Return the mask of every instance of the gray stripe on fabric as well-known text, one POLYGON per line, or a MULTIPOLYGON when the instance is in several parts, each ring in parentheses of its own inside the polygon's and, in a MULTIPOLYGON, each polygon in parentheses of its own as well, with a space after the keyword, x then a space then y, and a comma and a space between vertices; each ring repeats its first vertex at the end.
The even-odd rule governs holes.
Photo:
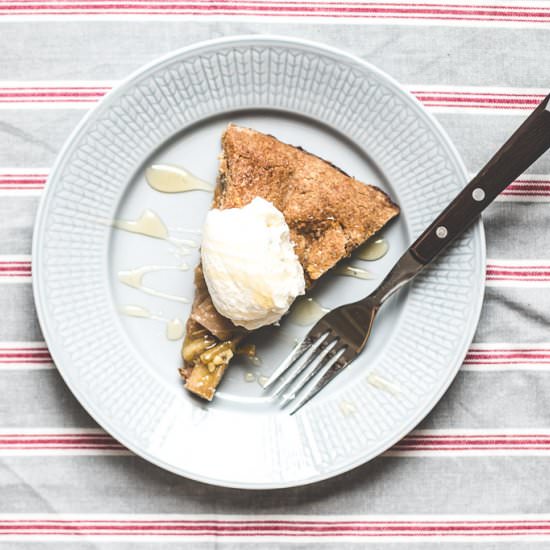
POLYGON ((518 288, 486 287, 484 303, 474 342, 502 342, 525 343, 548 343, 550 339, 550 293, 547 288, 518 288))
POLYGON ((269 33, 319 41, 355 54, 371 62, 403 83, 450 84, 456 85, 515 86, 547 87, 550 70, 550 58, 545 54, 550 37, 549 29, 538 29, 527 32, 523 29, 440 27, 348 25, 250 21, 153 21, 147 22, 70 21, 28 22, 21 24, 2 24, 0 35, 3 63, 2 80, 123 79, 130 72, 164 54, 199 41, 231 35, 269 33), (56 36, 63 36, 62 40, 51 40, 56 36))
POLYGON ((22 254, 26 255, 31 253, 33 226, 38 205, 38 198, 32 197, 5 197, 0 197, 0 219, 2 228, 0 242, 0 255, 5 254, 22 254))
POLYGON ((0 342, 5 341, 41 341, 43 338, 36 316, 31 283, 17 283, 15 284, 0 284, 0 311, 4 317, 0 323, 0 342))
POLYGON ((547 260, 550 267, 550 203, 528 203, 496 202, 489 206, 485 212, 483 218, 486 234, 487 257, 491 259, 540 260, 547 260))
POLYGON ((97 424, 90 417, 72 394, 57 371, 58 370, 10 370, 0 371, 0 387, 10 387, 10 391, 3 397, 0 403, 0 430, 8 428, 52 428, 55 432, 55 428, 96 428, 97 424))
POLYGON ((78 109, 57 110, 41 110, 30 109, 26 110, 0 110, 0 142, 2 146, 0 150, 0 167, 4 166, 25 168, 42 167, 48 167, 52 166, 63 144, 86 111, 78 109))
POLYGON ((0 463, 0 484, 3 493, 0 502, 0 513, 28 513, 69 512, 88 513, 270 514, 456 514, 523 514, 547 511, 550 507, 550 478, 548 471, 549 458, 541 457, 496 457, 454 458, 443 461, 439 458, 406 458, 380 457, 352 471, 327 481, 308 486, 274 491, 247 491, 215 487, 183 478, 159 468, 136 456, 70 457, 49 456, 32 458, 3 457, 0 463))
MULTIPOLYGON (((469 173, 474 174, 480 170, 508 139, 527 117, 526 114, 501 116, 497 115, 485 114, 481 113, 474 115, 440 113, 436 117, 444 128, 461 156, 469 173)), ((526 171, 535 174, 545 174, 550 173, 550 154, 545 154, 526 171)))
POLYGON ((550 424, 550 411, 547 400, 544 396, 550 395, 550 372, 509 371, 511 372, 460 372, 444 396, 428 416, 418 427, 426 429, 485 429, 489 431, 495 428, 548 428, 550 424))

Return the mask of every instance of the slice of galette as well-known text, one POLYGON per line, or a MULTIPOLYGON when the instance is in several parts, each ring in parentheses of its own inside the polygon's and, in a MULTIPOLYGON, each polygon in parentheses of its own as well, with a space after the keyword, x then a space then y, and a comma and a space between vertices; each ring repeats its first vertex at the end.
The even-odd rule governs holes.
POLYGON ((299 148, 283 143, 272 136, 251 129, 230 125, 223 134, 221 159, 217 184, 211 209, 205 221, 200 263, 195 272, 196 290, 182 351, 184 365, 180 370, 186 389, 210 401, 228 365, 244 338, 259 327, 277 322, 286 312, 296 297, 306 291, 324 274, 380 229, 399 213, 399 209, 382 190, 354 179, 328 162, 299 148))

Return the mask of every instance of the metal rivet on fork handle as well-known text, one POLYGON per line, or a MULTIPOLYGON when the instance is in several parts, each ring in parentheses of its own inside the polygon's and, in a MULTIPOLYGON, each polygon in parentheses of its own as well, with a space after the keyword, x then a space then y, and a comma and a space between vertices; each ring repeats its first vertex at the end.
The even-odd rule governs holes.
POLYGON ((472 196, 474 200, 479 202, 485 199, 485 194, 484 190, 480 188, 477 188, 473 190, 472 195, 472 196))
POLYGON ((445 226, 438 226, 436 230, 436 236, 441 239, 442 239, 446 238, 448 234, 448 230, 447 229, 445 226))

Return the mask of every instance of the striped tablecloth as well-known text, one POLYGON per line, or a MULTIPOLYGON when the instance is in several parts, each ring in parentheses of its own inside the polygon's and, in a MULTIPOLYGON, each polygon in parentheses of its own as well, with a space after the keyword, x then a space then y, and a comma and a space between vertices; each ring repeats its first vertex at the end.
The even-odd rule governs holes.
POLYGON ((548 154, 506 191, 484 216, 488 246, 487 290, 480 325, 461 372, 441 402, 419 428, 383 456, 348 474, 313 486, 273 492, 249 492, 220 489, 176 477, 129 453, 94 424, 68 391, 52 363, 37 323, 32 299, 30 253, 33 221, 44 181, 60 147, 79 119, 119 79, 160 55, 199 40, 233 34, 268 32, 322 41, 361 56, 397 78, 432 111, 453 139, 470 171, 475 173, 550 88, 550 1, 424 0, 411 1, 265 0, 1 0, 0 5, 0 351, 0 548, 57 547, 62 540, 71 548, 133 548, 138 540, 143 547, 244 548, 253 543, 264 549, 371 546, 419 549, 424 547, 522 549, 550 547, 550 158, 548 154))

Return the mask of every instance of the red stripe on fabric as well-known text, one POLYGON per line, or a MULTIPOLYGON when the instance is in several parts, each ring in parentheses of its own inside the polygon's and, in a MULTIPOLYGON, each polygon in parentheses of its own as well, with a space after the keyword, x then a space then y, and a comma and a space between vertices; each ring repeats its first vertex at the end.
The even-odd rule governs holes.
POLYGON ((179 14, 184 15, 229 15, 266 14, 275 16, 298 15, 311 15, 325 17, 354 17, 373 18, 382 16, 400 19, 429 19, 438 20, 531 22, 535 18, 542 22, 549 18, 547 13, 540 11, 517 10, 511 11, 507 7, 503 10, 476 9, 472 10, 438 8, 416 9, 409 6, 391 8, 381 7, 331 7, 283 6, 210 4, 201 6, 192 5, 164 4, 160 10, 157 4, 138 4, 139 10, 130 11, 115 4, 104 4, 100 11, 95 4, 71 4, 63 7, 55 4, 56 8, 52 9, 52 4, 38 4, 31 6, 0 6, 0 12, 37 12, 46 15, 58 15, 110 14, 123 13, 129 15, 179 14))
POLYGON ((535 365, 539 364, 543 365, 550 364, 550 361, 531 361, 531 362, 523 360, 524 361, 510 360, 499 360, 495 361, 483 360, 470 360, 464 362, 464 364, 481 365, 515 365, 521 364, 530 365, 535 365))
POLYGON ((74 525, 86 527, 92 527, 98 525, 144 526, 155 525, 179 525, 184 527, 188 525, 228 526, 243 525, 258 527, 277 525, 285 525, 302 527, 317 526, 354 526, 369 525, 390 527, 413 526, 445 527, 450 525, 457 527, 491 528, 501 526, 508 526, 514 528, 520 528, 532 526, 544 527, 550 527, 550 520, 515 520, 511 519, 503 520, 440 520, 340 520, 336 521, 326 520, 289 520, 279 519, 275 520, 265 519, 234 520, 228 519, 156 519, 152 520, 142 519, 137 520, 129 519, 114 520, 110 519, 48 519, 44 518, 34 519, 19 519, 1 518, 0 525, 9 525, 14 524, 33 525, 37 524, 49 526, 64 525, 74 525))
POLYGON ((538 196, 542 197, 545 196, 550 195, 550 190, 539 190, 541 191, 531 190, 512 189, 504 191, 500 195, 519 196, 538 196))
MULTIPOLYGON (((465 435, 455 434, 429 434, 415 433, 406 437, 406 439, 435 439, 439 440, 444 439, 482 439, 487 440, 516 438, 514 439, 526 439, 524 438, 538 439, 542 438, 550 440, 550 433, 546 434, 539 434, 535 433, 527 434, 493 434, 489 432, 484 434, 469 434, 465 435)), ((87 433, 41 433, 37 434, 19 433, 6 433, 0 434, 0 439, 18 438, 23 439, 27 439, 31 438, 36 439, 61 439, 66 438, 91 439, 105 439, 114 440, 108 433, 87 433)))
POLYGON ((516 441, 504 439, 489 439, 485 441, 466 439, 451 439, 443 441, 435 439, 418 440, 414 438, 407 438, 396 445, 402 448, 410 446, 431 447, 433 446, 447 448, 447 447, 460 448, 492 448, 500 446, 508 446, 511 448, 517 448, 537 446, 544 446, 550 448, 550 439, 545 439, 523 440, 516 441))
POLYGON ((5 448, 33 446, 35 448, 43 448, 51 446, 56 446, 60 448, 78 446, 88 446, 88 448, 107 446, 113 446, 122 447, 120 444, 108 439, 96 441, 92 439, 88 440, 81 440, 77 439, 73 440, 63 440, 59 439, 45 440, 38 438, 33 439, 11 440, 0 439, 0 446, 5 448))
POLYGON ((491 356, 489 355, 473 355, 471 356, 466 356, 466 360, 471 361, 529 361, 533 362, 544 361, 550 361, 550 357, 546 356, 546 355, 541 357, 533 356, 517 357, 502 355, 491 356))
POLYGON ((357 520, 321 521, 297 520, 223 520, 215 519, 193 520, 123 520, 80 520, 38 519, 34 520, 8 519, 1 519, 0 525, 8 527, 34 527, 55 528, 63 526, 81 528, 110 528, 114 527, 131 528, 185 528, 190 527, 213 528, 220 527, 224 528, 243 527, 251 528, 292 527, 302 528, 329 527, 336 527, 357 528, 364 527, 382 529, 392 528, 403 529, 413 529, 419 527, 430 529, 487 529, 506 528, 517 529, 540 528, 550 528, 550 522, 546 520, 473 520, 439 521, 374 520, 366 521, 357 520))
POLYGON ((0 358, 0 364, 38 364, 51 363, 52 361, 51 357, 45 357, 41 358, 30 358, 26 359, 16 358, 0 358))
MULTIPOLYGON (((452 104, 430 102, 422 101, 423 105, 426 107, 456 107, 456 105, 452 104)), ((465 105, 459 108, 465 107, 469 109, 485 109, 492 108, 495 106, 485 105, 476 105, 471 104, 465 105)), ((504 105, 500 105, 498 108, 502 110, 525 109, 525 107, 518 106, 504 105)), ((533 104, 536 105, 537 103, 533 104)))
POLYGON ((92 441, 76 442, 67 442, 61 441, 56 443, 54 442, 45 442, 39 440, 35 441, 30 441, 26 442, 16 441, 6 443, 4 442, 0 442, 0 449, 4 450, 17 449, 21 449, 46 450, 55 448, 56 449, 72 449, 76 448, 95 449, 102 450, 100 449, 111 448, 124 449, 124 447, 118 443, 107 440, 96 442, 92 441))
POLYGON ((550 528, 545 522, 540 525, 525 525, 519 526, 502 524, 498 525, 429 525, 419 522, 414 526, 397 525, 379 526, 367 523, 350 526, 333 525, 324 527, 314 526, 273 525, 269 527, 250 525, 239 525, 199 524, 182 526, 135 526, 127 525, 99 526, 95 525, 85 526, 78 526, 61 523, 44 526, 35 524, 11 525, 1 528, 0 533, 29 534, 69 534, 73 533, 84 534, 141 534, 168 535, 180 534, 240 536, 247 533, 252 536, 279 535, 311 536, 360 535, 384 537, 396 535, 411 536, 426 536, 455 535, 471 536, 503 534, 507 535, 528 534, 547 534, 550 528))
POLYGON ((523 98, 506 99, 497 97, 489 97, 485 99, 479 99, 474 101, 470 98, 462 97, 458 96, 441 98, 420 94, 419 93, 416 97, 424 102, 436 102, 444 104, 450 104, 455 103, 466 104, 466 106, 482 106, 487 103, 490 106, 499 105, 528 106, 537 105, 544 96, 541 96, 533 99, 523 98))
MULTIPOLYGON (((541 353, 550 355, 550 346, 547 348, 540 348, 536 347, 530 348, 525 347, 509 348, 504 347, 502 348, 470 348, 469 353, 541 353)), ((533 344, 533 346, 537 346, 537 344, 533 344)))
POLYGON ((495 360, 506 359, 510 360, 513 359, 523 359, 550 360, 550 354, 538 353, 507 353, 503 354, 479 353, 468 353, 465 360, 477 359, 481 360, 482 359, 495 360))
POLYGON ((69 103, 96 103, 96 99, 43 99, 39 99, 35 98, 26 100, 24 99, 12 99, 4 100, 0 97, 0 103, 8 104, 25 103, 38 103, 36 104, 45 103, 58 103, 62 104, 69 103))
MULTIPOLYGON (((280 532, 276 534, 286 537, 294 536, 299 537, 305 536, 321 540, 328 537, 334 537, 338 533, 292 533, 280 532)), ((204 530, 204 531, 193 533, 194 536, 214 536, 237 537, 242 538, 245 534, 241 533, 223 532, 216 530, 210 531, 204 530)), ((446 533, 433 532, 424 532, 407 534, 404 536, 417 536, 427 538, 444 536, 446 533)), ((399 536, 399 532, 395 535, 391 534, 372 532, 374 533, 366 533, 362 536, 381 539, 391 536, 399 536)), ((535 533, 527 533, 522 531, 518 531, 513 533, 506 533, 510 536, 524 536, 528 534, 539 535, 548 535, 550 532, 540 530, 535 533)), ((452 536, 469 537, 473 538, 483 536, 483 534, 467 532, 462 533, 449 534, 452 536)), ((273 536, 275 533, 253 533, 245 535, 252 537, 273 536)), ((174 536, 174 533, 166 533, 158 532, 153 535, 157 537, 168 536, 174 536)), ((32 535, 45 534, 44 532, 40 533, 29 531, 15 534, 28 535, 32 535)), ((53 531, 46 534, 50 535, 58 535, 71 534, 62 532, 53 531)), ((77 534, 81 535, 92 536, 97 533, 84 531, 77 534)), ((0 531, 1 535, 14 535, 9 531, 0 531)), ((115 535, 119 533, 104 532, 103 535, 115 535)), ((128 535, 140 535, 141 533, 132 533, 125 533, 128 535)), ((354 536, 354 533, 349 533, 343 536, 354 536)), ((490 533, 496 535, 500 533, 490 533)), ((186 536, 191 536, 187 533, 186 536)))
POLYGON ((381 538, 391 536, 420 536, 424 537, 443 536, 487 536, 500 534, 509 536, 527 534, 535 535, 550 534, 550 528, 535 526, 531 528, 526 527, 521 529, 504 527, 492 529, 487 529, 437 528, 416 527, 412 529, 391 528, 379 529, 372 527, 367 527, 351 529, 330 528, 324 529, 291 529, 283 527, 279 528, 262 529, 245 527, 231 529, 222 527, 216 528, 202 527, 168 530, 161 528, 157 530, 150 529, 130 528, 119 529, 113 528, 98 530, 94 527, 88 529, 69 527, 57 527, 49 529, 37 530, 35 526, 19 529, 12 527, 0 530, 0 534, 29 535, 36 534, 47 535, 69 535, 73 532, 82 535, 145 535, 166 536, 183 535, 208 536, 216 535, 231 536, 241 536, 245 535, 261 537, 269 535, 323 537, 342 535, 343 536, 365 536, 381 538))
POLYGON ((511 281, 520 282, 547 282, 550 278, 546 277, 526 276, 518 277, 520 276, 511 276, 507 274, 491 274, 487 276, 487 280, 511 281))
POLYGON ((8 86, 1 89, 6 90, 38 90, 42 91, 46 90, 50 90, 54 91, 59 90, 63 91, 66 90, 74 90, 78 91, 82 90, 97 91, 101 91, 108 92, 112 88, 106 86, 100 87, 76 86, 48 86, 23 86, 19 87, 13 86, 8 86))
MULTIPOLYGON (((497 451, 501 450, 518 451, 531 451, 550 450, 550 436, 538 435, 532 435, 492 436, 488 435, 466 436, 448 435, 444 436, 415 434, 407 437, 393 447, 393 451, 497 451)), ((58 436, 1 436, 0 441, 0 449, 8 450, 125 450, 125 448, 109 436, 91 435, 77 436, 64 435, 58 436)))
POLYGON ((42 352, 38 353, 0 353, 0 360, 8 358, 10 359, 29 358, 35 358, 33 359, 42 358, 48 358, 52 356, 47 352, 42 352))
POLYGON ((550 525, 546 522, 539 524, 527 524, 521 525, 509 524, 498 524, 476 525, 460 524, 432 525, 419 522, 415 524, 389 524, 381 525, 373 523, 358 523, 351 525, 337 523, 321 525, 310 524, 306 525, 287 523, 283 524, 257 525, 251 522, 240 524, 229 524, 210 522, 204 522, 188 523, 184 525, 157 525, 153 524, 143 525, 138 524, 124 525, 70 524, 61 522, 50 524, 25 523, 3 527, 0 521, 0 528, 14 530, 26 530, 30 529, 45 530, 73 530, 78 531, 85 530, 102 532, 107 531, 119 532, 124 531, 183 531, 198 531, 211 530, 231 532, 251 531, 278 532, 283 530, 290 532, 362 532, 399 531, 404 533, 417 532, 449 532, 454 533, 458 531, 475 532, 483 531, 492 532, 496 530, 507 531, 521 531, 544 530, 550 529, 550 525))
POLYGON ((107 445, 112 446, 122 446, 118 442, 109 436, 105 437, 88 438, 78 437, 70 438, 66 439, 62 438, 43 438, 39 436, 22 438, 6 438, 5 435, 0 435, 0 446, 6 448, 14 446, 37 445, 58 445, 62 446, 83 445, 94 445, 103 446, 107 445))
POLYGON ((529 184, 522 184, 518 185, 509 185, 511 186, 504 191, 507 192, 511 192, 515 191, 523 193, 533 191, 531 192, 541 193, 543 192, 548 193, 550 190, 550 184, 543 184, 539 185, 529 184))
POLYGON ((45 346, 39 346, 35 347, 27 346, 9 346, 0 342, 0 354, 3 351, 11 352, 16 351, 24 351, 22 352, 30 351, 35 352, 33 351, 40 352, 48 352, 48 348, 45 346))
POLYGON ((536 277, 545 278, 550 276, 550 271, 543 270, 539 271, 535 271, 531 269, 529 271, 513 270, 492 268, 487 270, 487 274, 493 276, 504 276, 509 277, 513 276, 522 278, 523 277, 536 277))
POLYGON ((398 451, 419 451, 426 452, 435 451, 442 452, 447 451, 466 452, 483 451, 487 452, 494 451, 544 451, 550 453, 550 449, 547 447, 537 447, 527 446, 523 447, 507 446, 483 447, 485 448, 473 447, 451 446, 443 448, 436 446, 412 446, 402 447, 398 445, 388 450, 391 451, 393 450, 398 451))
POLYGON ((103 97, 106 93, 76 92, 62 91, 56 92, 52 91, 34 92, 23 92, 9 93, 0 89, 0 100, 8 98, 26 98, 45 97, 69 97, 96 98, 103 97))
POLYGON ((102 438, 109 439, 113 441, 115 440, 108 434, 106 433, 88 433, 84 432, 82 433, 38 433, 33 434, 25 433, 0 433, 0 437, 4 439, 15 438, 19 437, 20 438, 34 437, 36 438, 43 437, 68 438, 72 438, 76 437, 83 438, 102 438))
POLYGON ((520 189, 510 189, 509 191, 505 191, 500 195, 508 195, 518 197, 524 196, 527 197, 544 197, 550 195, 550 190, 532 191, 527 190, 523 191, 520 189))
POLYGON ((84 445, 64 446, 62 447, 53 445, 51 446, 33 446, 25 446, 5 448, 0 448, 0 452, 5 451, 79 451, 114 451, 127 452, 126 448, 119 446, 88 446, 84 445))
POLYGON ((23 360, 8 360, 0 359, 0 365, 28 365, 35 364, 40 365, 49 363, 53 363, 53 359, 47 359, 35 360, 31 359, 23 360))
POLYGON ((0 361, 7 361, 5 360, 11 361, 16 360, 20 361, 33 360, 51 360, 51 355, 46 353, 47 354, 0 354, 0 361))
POLYGON ((500 434, 493 434, 489 433, 485 434, 470 434, 466 435, 454 434, 425 434, 413 433, 405 437, 405 441, 411 438, 418 439, 442 439, 440 440, 463 438, 467 437, 469 439, 483 439, 481 440, 500 438, 504 437, 514 439, 533 438, 546 437, 550 439, 550 434, 508 434, 504 435, 500 434))
POLYGON ((539 184, 550 184, 550 180, 534 179, 529 179, 519 178, 511 185, 528 183, 539 184))
MULTIPOLYGON (((335 6, 339 7, 344 5, 348 6, 357 7, 373 6, 376 7, 397 7, 401 8, 413 5, 414 7, 431 8, 437 7, 442 9, 455 8, 467 10, 471 9, 498 10, 516 10, 523 11, 531 9, 535 9, 541 11, 545 10, 550 12, 550 9, 543 6, 532 7, 518 6, 502 4, 463 4, 441 3, 434 2, 428 3, 414 2, 414 4, 399 2, 361 2, 344 0, 339 2, 333 1, 314 1, 308 2, 290 1, 286 1, 273 2, 264 2, 265 5, 292 6, 301 6, 306 5, 311 7, 335 6)), ((212 0, 172 0, 172 3, 177 4, 188 5, 213 4, 212 0)), ((258 0, 239 0, 239 4, 235 4, 234 0, 216 0, 220 4, 226 4, 243 5, 250 4, 255 5, 259 4, 258 0)), ((66 4, 71 5, 79 0, 53 0, 53 4, 66 4)), ((15 4, 34 3, 38 0, 12 0, 9 4, 15 4)), ((112 0, 95 0, 89 4, 98 4, 112 2, 112 0)), ((152 0, 131 0, 132 4, 149 2, 152 0)), ((160 0, 157 4, 161 4, 168 0, 160 0)), ((120 5, 125 5, 129 2, 120 2, 120 5)))
POLYGON ((410 93, 417 95, 429 95, 436 96, 436 99, 445 99, 445 97, 451 97, 470 96, 474 98, 480 97, 483 98, 497 97, 498 98, 502 97, 507 98, 537 98, 546 97, 542 94, 530 93, 517 93, 495 92, 478 92, 456 91, 444 91, 432 90, 428 91, 420 90, 411 90, 410 93))
POLYGON ((550 269, 545 266, 538 266, 524 265, 526 266, 519 265, 509 266, 501 264, 488 264, 488 269, 494 271, 501 271, 504 273, 516 274, 520 275, 524 274, 527 275, 534 274, 532 275, 541 274, 550 274, 550 269))
POLYGON ((29 182, 42 181, 46 179, 46 175, 24 175, 0 174, 0 181, 14 181, 29 182))
POLYGON ((401 440, 397 445, 466 445, 470 446, 515 445, 550 445, 550 437, 542 437, 519 439, 508 439, 505 437, 481 439, 474 439, 467 437, 461 437, 449 438, 442 440, 437 437, 420 438, 412 436, 401 440))
MULTIPOLYGON (((427 8, 444 8, 479 9, 518 10, 523 11, 527 9, 545 10, 550 12, 550 8, 542 6, 533 7, 517 6, 510 4, 477 4, 473 3, 467 4, 432 2, 414 2, 414 4, 402 2, 394 2, 346 1, 348 0, 336 1, 325 0, 308 2, 291 0, 264 2, 265 5, 293 6, 297 6, 305 5, 318 7, 321 6, 335 6, 339 7, 345 5, 363 7, 367 6, 386 7, 401 7, 411 6, 427 8)), ((171 3, 184 4, 182 5, 193 4, 199 5, 204 4, 209 5, 213 3, 213 0, 172 0, 171 3)), ((38 0, 5 0, 13 4, 35 3, 38 0)), ((239 0, 238 5, 250 4, 255 5, 259 4, 258 0, 239 0)), ((52 0, 56 4, 71 4, 79 0, 52 0)), ((234 0, 216 0, 220 4, 235 4, 234 0)), ((90 4, 100 4, 104 2, 112 2, 112 0, 93 0, 90 4)), ((149 2, 152 0, 131 0, 131 3, 149 2)), ((160 4, 168 0, 159 0, 160 1, 156 2, 160 4)), ((121 5, 125 5, 129 2, 120 2, 121 5)))
MULTIPOLYGON (((111 10, 61 11, 57 11, 50 9, 39 9, 35 15, 73 15, 77 16, 94 15, 104 16, 105 15, 137 15, 141 16, 148 15, 157 15, 168 16, 166 15, 195 16, 225 16, 254 15, 254 13, 242 13, 227 11, 212 11, 205 13, 200 11, 184 10, 177 11, 173 10, 139 10, 129 11, 111 10)), ((494 17, 490 18, 472 17, 460 17, 396 15, 388 15, 386 19, 407 20, 448 21, 492 22, 541 23, 548 21, 532 21, 528 18, 500 18, 494 17)), ((347 14, 327 14, 319 13, 311 14, 305 13, 294 13, 291 15, 303 17, 308 16, 330 19, 340 18, 359 19, 383 19, 380 15, 373 15, 365 14, 361 15, 347 14)), ((288 17, 290 14, 275 12, 262 14, 273 17, 288 17)), ((4 12, 0 8, 0 17, 13 15, 14 14, 4 12)), ((17 8, 11 11, 17 12, 17 8)))
MULTIPOLYGON (((512 14, 514 17, 547 18, 550 14, 537 8, 517 9, 510 11, 509 6, 498 8, 483 6, 465 9, 461 6, 450 8, 444 5, 428 5, 422 6, 399 4, 389 6, 385 4, 373 5, 363 4, 334 6, 321 4, 312 6, 305 3, 293 5, 277 4, 231 4, 222 2, 199 5, 191 3, 186 4, 170 2, 165 2, 161 5, 153 3, 140 3, 126 2, 122 4, 108 3, 100 5, 102 9, 111 9, 124 10, 131 7, 139 7, 144 9, 190 10, 207 12, 221 10, 247 12, 263 12, 268 11, 294 13, 294 12, 315 14, 320 11, 330 14, 335 13, 372 14, 410 14, 433 15, 471 15, 489 17, 506 17, 512 14)), ((64 5, 58 2, 45 2, 31 5, 11 4, 0 5, 2 9, 23 10, 49 9, 53 6, 57 9, 80 9, 97 8, 97 4, 72 2, 64 5)))

